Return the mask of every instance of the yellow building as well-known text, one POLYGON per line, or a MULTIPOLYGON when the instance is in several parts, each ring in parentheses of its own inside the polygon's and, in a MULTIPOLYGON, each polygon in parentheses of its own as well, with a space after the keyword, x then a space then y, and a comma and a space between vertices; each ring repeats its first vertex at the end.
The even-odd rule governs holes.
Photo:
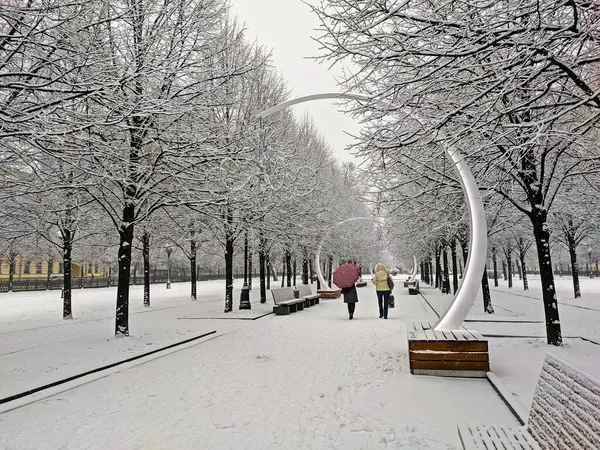
MULTIPOLYGON (((46 279, 48 275, 48 270, 49 266, 48 261, 31 258, 29 259, 18 256, 15 258, 13 279, 33 279, 35 278, 46 279)), ((90 263, 86 263, 79 265, 71 262, 71 273, 72 277, 103 277, 107 275, 107 268, 104 264, 90 263)), ((0 260, 0 280, 9 279, 10 267, 9 260, 0 260)), ((64 272, 62 260, 58 261, 53 261, 52 266, 51 275, 63 275, 64 272)))

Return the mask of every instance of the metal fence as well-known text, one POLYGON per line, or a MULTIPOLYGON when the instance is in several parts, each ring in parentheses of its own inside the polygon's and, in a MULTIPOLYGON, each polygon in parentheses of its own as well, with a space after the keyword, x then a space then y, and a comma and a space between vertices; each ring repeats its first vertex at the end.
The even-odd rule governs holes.
MULTIPOLYGON (((34 291, 58 289, 63 289, 63 279, 54 278, 49 280, 45 279, 13 279, 12 284, 12 291, 34 291)), ((116 286, 118 283, 118 278, 101 277, 72 277, 72 289, 92 288, 116 286)), ((163 284, 167 282, 167 275, 164 273, 150 273, 150 284, 163 284)), ((224 273, 218 274, 199 274, 196 281, 203 281, 224 279, 224 273)), ((170 280, 172 283, 183 282, 190 282, 191 278, 189 274, 184 275, 180 274, 172 274, 170 280)), ((142 273, 141 275, 131 276, 129 282, 130 285, 144 285, 144 277, 142 273)), ((0 293, 4 293, 9 292, 9 280, 0 280, 0 293)), ((240 278, 241 275, 235 274, 234 278, 240 278)), ((253 274, 253 276, 258 276, 258 274, 253 274)))

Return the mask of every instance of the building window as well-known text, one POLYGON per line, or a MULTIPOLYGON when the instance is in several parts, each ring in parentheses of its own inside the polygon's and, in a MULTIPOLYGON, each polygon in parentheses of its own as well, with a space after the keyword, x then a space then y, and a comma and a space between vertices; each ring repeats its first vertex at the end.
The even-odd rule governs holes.
POLYGON ((23 271, 24 274, 30 274, 31 272, 30 267, 31 269, 31 262, 28 260, 26 260, 24 264, 23 271))
POLYGON ((41 262, 36 262, 36 274, 42 274, 42 262, 40 261, 41 262))

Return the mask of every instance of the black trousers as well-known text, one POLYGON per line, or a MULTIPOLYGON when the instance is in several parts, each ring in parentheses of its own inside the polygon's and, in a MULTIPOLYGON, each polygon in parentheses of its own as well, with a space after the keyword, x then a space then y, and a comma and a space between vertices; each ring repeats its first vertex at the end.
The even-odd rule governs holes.
POLYGON ((379 315, 385 318, 387 318, 388 315, 389 299, 391 292, 392 291, 376 291, 378 299, 379 309, 379 315))
POLYGON ((355 311, 355 307, 356 303, 354 302, 350 303, 347 303, 348 309, 348 311, 350 315, 353 315, 355 311))

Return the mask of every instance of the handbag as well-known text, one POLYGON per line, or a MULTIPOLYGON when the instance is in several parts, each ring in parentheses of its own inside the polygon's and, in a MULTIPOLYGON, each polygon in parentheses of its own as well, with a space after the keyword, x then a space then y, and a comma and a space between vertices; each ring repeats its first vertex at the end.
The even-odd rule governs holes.
POLYGON ((389 298, 389 308, 395 308, 395 298, 393 294, 391 294, 389 298))
POLYGON ((394 283, 392 278, 388 273, 387 282, 388 286, 390 289, 390 291, 393 290, 394 286, 394 283))

